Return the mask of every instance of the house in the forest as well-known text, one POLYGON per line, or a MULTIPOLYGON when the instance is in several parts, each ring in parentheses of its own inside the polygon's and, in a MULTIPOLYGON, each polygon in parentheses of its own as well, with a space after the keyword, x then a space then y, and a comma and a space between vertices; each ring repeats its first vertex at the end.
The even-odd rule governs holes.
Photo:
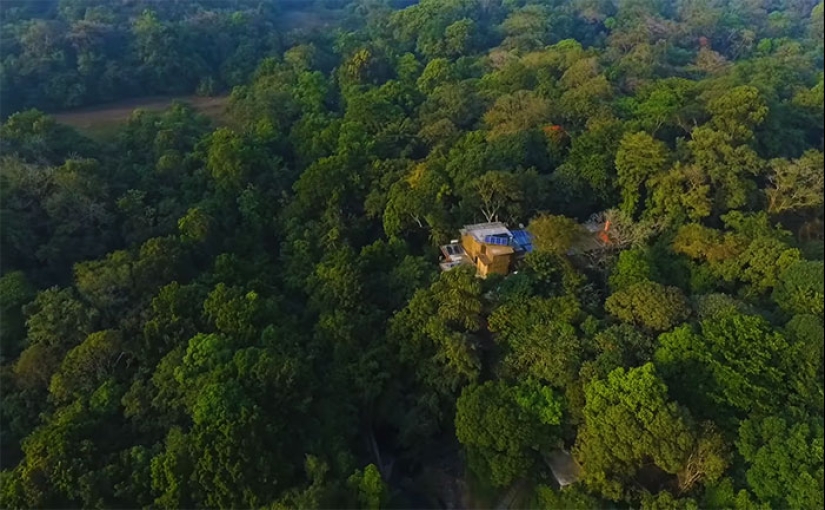
POLYGON ((441 250, 444 257, 440 265, 442 270, 448 270, 458 265, 465 264, 476 266, 478 276, 485 277, 489 274, 499 274, 506 275, 511 271, 516 260, 532 250, 532 237, 526 230, 510 230, 502 222, 492 222, 477 224, 467 225, 459 231, 461 235, 460 240, 455 240, 447 245, 441 246, 441 250))
MULTIPOLYGON (((440 267, 443 272, 460 265, 471 265, 476 268, 478 276, 485 277, 490 274, 498 274, 507 275, 515 268, 516 262, 533 250, 533 236, 525 229, 509 230, 504 223, 498 222, 476 224, 466 225, 460 231, 460 238, 440 247, 442 255, 440 267)), ((610 220, 592 220, 581 225, 581 233, 567 252, 568 256, 576 258, 594 251, 604 250, 613 245, 610 220)))

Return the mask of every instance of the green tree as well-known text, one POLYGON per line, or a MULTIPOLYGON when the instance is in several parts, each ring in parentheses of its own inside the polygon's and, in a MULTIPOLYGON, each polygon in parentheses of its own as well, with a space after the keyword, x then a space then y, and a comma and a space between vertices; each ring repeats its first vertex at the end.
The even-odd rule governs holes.
POLYGON ((41 343, 52 346, 60 346, 64 352, 79 344, 91 333, 95 330, 99 313, 79 299, 71 288, 61 289, 54 287, 38 293, 33 302, 25 307, 24 311, 27 317, 28 339, 31 344, 41 343))
POLYGON ((811 418, 797 421, 778 416, 770 416, 763 418, 754 418, 743 421, 739 429, 738 450, 748 465, 746 476, 750 488, 759 499, 773 507, 784 506, 799 508, 812 508, 823 504, 823 491, 825 487, 823 472, 823 426, 821 418, 811 418))
POLYGON ((386 506, 389 500, 389 489, 387 485, 383 480, 377 468, 374 464, 369 464, 362 470, 357 470, 348 478, 347 482, 351 490, 355 492, 358 507, 370 510, 377 510, 386 506))
POLYGON ((822 152, 816 151, 808 151, 800 158, 792 161, 777 159, 770 162, 769 186, 764 190, 768 200, 768 211, 773 214, 809 209, 821 208, 823 201, 822 194, 817 192, 825 186, 825 173, 821 170, 825 165, 822 152))
POLYGON ((535 488, 535 502, 530 503, 529 507, 544 510, 552 510, 560 508, 572 510, 589 510, 606 506, 603 502, 584 491, 577 485, 567 487, 557 490, 545 485, 540 485, 535 488))
POLYGON ((528 225, 528 229, 534 237, 533 243, 536 251, 559 255, 565 254, 572 248, 577 240, 583 233, 582 227, 572 219, 563 216, 551 215, 542 215, 533 219, 528 225))
POLYGON ((538 49, 544 46, 551 32, 550 14, 547 8, 541 5, 527 5, 520 9, 513 10, 501 24, 501 28, 505 36, 502 46, 507 49, 511 49, 524 52, 538 49))
POLYGON ((787 267, 780 275, 779 281, 773 292, 773 299, 782 309, 791 314, 812 314, 822 316, 823 312, 823 305, 825 280, 822 261, 799 261, 787 267))
POLYGON ((34 291, 23 272, 16 271, 4 274, 0 278, 0 351, 2 351, 2 358, 11 359, 19 350, 25 337, 25 319, 22 307, 34 298, 34 291))
POLYGON ((609 285, 614 292, 638 283, 649 281, 653 281, 657 279, 657 269, 652 263, 650 254, 647 250, 641 249, 631 249, 620 252, 618 259, 609 276, 609 285))
POLYGON ((707 105, 707 111, 711 114, 713 127, 728 135, 733 139, 746 141, 750 139, 754 128, 763 122, 768 112, 768 108, 758 89, 752 86, 739 86, 709 101, 707 105))
POLYGON ((436 433, 452 413, 454 402, 461 388, 478 380, 481 370, 480 339, 477 335, 481 327, 481 315, 482 309, 481 286, 472 268, 456 268, 443 274, 427 289, 418 289, 404 308, 395 314, 390 322, 388 336, 398 353, 402 374, 397 382, 403 385, 406 398, 411 400, 398 424, 402 443, 409 446, 436 433))
POLYGON ((684 131, 689 131, 691 118, 695 118, 695 105, 696 83, 682 78, 666 78, 656 81, 639 91, 639 101, 635 108, 635 114, 646 130, 650 131, 654 134, 664 127, 676 127, 684 131))
POLYGON ((102 383, 115 372, 117 363, 123 354, 121 336, 115 331, 103 331, 91 334, 84 342, 67 353, 58 371, 54 376, 49 387, 52 397, 59 402, 64 402, 72 398, 91 394, 102 383))
POLYGON ((654 176, 663 170, 668 158, 668 154, 665 145, 644 132, 625 134, 620 143, 616 156, 615 164, 622 196, 622 211, 631 216, 635 215, 640 198, 645 196, 642 187, 648 179, 654 176))
POLYGON ((475 180, 473 186, 477 194, 477 198, 480 203, 480 209, 487 222, 499 221, 499 212, 506 213, 510 218, 518 217, 519 207, 523 194, 516 176, 508 172, 488 172, 475 180))
POLYGON ((698 331, 687 324, 659 337, 660 346, 655 355, 656 364, 673 389, 674 395, 699 415, 720 421, 734 414, 750 411, 769 412, 786 402, 792 391, 788 386, 786 379, 796 362, 785 357, 789 347, 787 339, 775 330, 761 317, 734 313, 701 321, 698 331))
POLYGON ((505 95, 498 98, 492 108, 484 114, 484 121, 489 129, 488 139, 493 140, 503 136, 514 135, 540 127, 548 121, 550 116, 550 106, 547 101, 531 91, 521 90, 511 94, 505 95))
POLYGON ((714 211, 723 212, 727 210, 741 208, 749 202, 756 190, 756 185, 749 177, 761 173, 764 163, 752 148, 734 139, 732 135, 703 125, 693 130, 688 144, 695 163, 704 171, 715 188, 713 197, 714 211))
POLYGON ((581 371, 584 378, 585 370, 584 366, 592 366, 596 369, 594 374, 605 378, 609 372, 616 368, 638 366, 652 360, 654 351, 656 346, 654 337, 646 334, 627 324, 620 324, 611 326, 595 335, 591 341, 592 345, 591 349, 596 352, 596 360, 585 362, 581 371))
POLYGON ((529 471, 537 461, 538 453, 534 449, 539 443, 547 444, 551 439, 535 420, 519 405, 514 388, 501 381, 495 382, 489 381, 484 384, 465 388, 457 401, 455 422, 457 438, 467 450, 470 469, 495 486, 506 486, 529 471))
POLYGON ((583 478, 585 483, 608 498, 617 500, 621 497, 625 485, 633 479, 644 464, 651 461, 661 470, 674 474, 684 467, 695 444, 695 435, 692 431, 686 413, 674 403, 668 400, 667 388, 658 376, 652 364, 628 370, 618 368, 610 373, 607 378, 594 380, 585 386, 584 424, 577 437, 574 453, 584 469, 583 478))
POLYGON ((645 217, 656 218, 664 218, 677 223, 687 220, 698 221, 711 215, 713 208, 710 182, 705 172, 699 167, 695 165, 684 165, 678 162, 670 170, 653 176, 648 179, 646 186, 650 193, 649 205, 645 211, 645 217))
POLYGON ((686 300, 680 290, 674 287, 667 287, 657 283, 648 281, 642 281, 615 292, 609 296, 605 303, 605 309, 621 321, 640 326, 653 331, 666 331, 686 320, 689 315, 689 308, 686 300))

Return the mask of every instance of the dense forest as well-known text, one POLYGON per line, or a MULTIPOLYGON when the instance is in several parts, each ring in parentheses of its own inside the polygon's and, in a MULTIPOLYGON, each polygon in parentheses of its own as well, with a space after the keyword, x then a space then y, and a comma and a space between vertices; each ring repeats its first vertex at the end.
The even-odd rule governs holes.
POLYGON ((0 508, 371 508, 715 509, 822 508, 825 503, 823 327, 823 3, 815 0, 388 0, 325 1, 227 0, 5 0, 1 3, 0 316, 0 508), (511 274, 479 278, 472 266, 439 271, 439 246, 457 237, 460 227, 493 219, 529 230, 535 247, 511 274), (108 138, 89 138, 48 116, 66 108, 151 94, 229 94, 226 121, 218 124, 181 102, 162 112, 138 111, 108 138), (339 12, 335 25, 294 29, 282 19, 296 9, 339 12), (577 250, 588 220, 612 225, 596 249, 577 250), (576 482, 561 480, 553 461, 567 452, 576 482))

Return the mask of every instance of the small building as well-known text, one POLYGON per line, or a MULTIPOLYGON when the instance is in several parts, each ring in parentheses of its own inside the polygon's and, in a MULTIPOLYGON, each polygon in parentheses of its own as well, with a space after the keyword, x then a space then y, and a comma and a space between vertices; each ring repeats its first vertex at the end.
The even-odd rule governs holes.
POLYGON ((511 270, 515 261, 532 250, 532 239, 529 233, 523 230, 510 231, 502 222, 492 222, 468 225, 460 230, 461 237, 448 245, 440 246, 445 261, 440 264, 441 270, 448 270, 460 264, 470 264, 476 267, 478 276, 485 277, 490 274, 498 274, 507 275, 511 270))

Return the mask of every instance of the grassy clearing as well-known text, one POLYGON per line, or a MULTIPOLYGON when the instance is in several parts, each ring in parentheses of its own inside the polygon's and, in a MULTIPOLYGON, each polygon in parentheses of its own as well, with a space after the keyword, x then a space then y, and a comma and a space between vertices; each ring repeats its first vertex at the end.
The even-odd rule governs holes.
POLYGON ((103 139, 109 137, 115 133, 119 127, 126 123, 134 110, 139 109, 150 111, 160 111, 166 109, 175 101, 180 101, 188 103, 197 111, 209 117, 217 126, 225 123, 225 112, 228 96, 214 97, 182 96, 173 97, 165 96, 155 96, 127 100, 101 105, 76 109, 53 114, 56 121, 69 125, 90 138, 103 139))

